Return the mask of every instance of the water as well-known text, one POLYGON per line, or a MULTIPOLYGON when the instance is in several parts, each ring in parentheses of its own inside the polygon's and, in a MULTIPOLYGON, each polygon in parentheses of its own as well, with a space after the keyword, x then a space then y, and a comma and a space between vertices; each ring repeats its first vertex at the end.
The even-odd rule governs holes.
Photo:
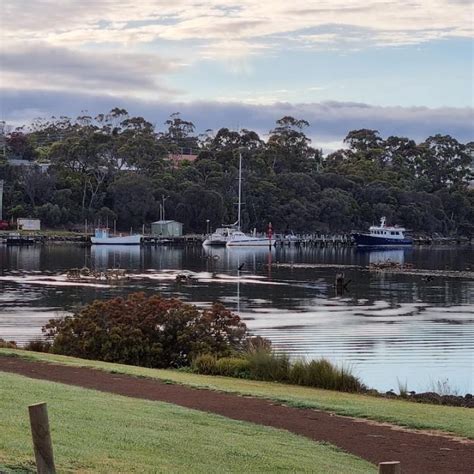
POLYGON ((186 248, 80 247, 70 245, 10 247, 0 244, 0 337, 23 343, 40 334, 42 325, 51 318, 66 314, 95 299, 116 296, 136 291, 159 292, 167 296, 175 296, 203 307, 217 300, 240 314, 252 332, 271 339, 276 349, 286 351, 294 357, 316 358, 323 356, 335 362, 350 365, 366 384, 379 390, 398 389, 398 381, 417 391, 430 389, 437 381, 446 382, 453 389, 463 393, 474 392, 474 277, 468 275, 458 278, 445 276, 426 277, 430 270, 474 270, 474 253, 471 247, 418 248, 384 251, 359 251, 355 249, 259 249, 255 250, 186 248), (77 283, 66 280, 65 273, 70 268, 85 266, 101 270, 119 266, 133 271, 135 279, 113 286, 104 283, 77 283), (387 259, 413 264, 414 268, 429 270, 425 275, 374 273, 361 268, 371 263, 387 259), (344 297, 336 297, 333 284, 338 265, 344 265, 345 278, 352 280, 344 297), (188 284, 177 284, 175 275, 184 270, 192 272, 193 278, 188 284), (322 264, 315 268, 301 267, 300 264, 322 264), (245 267, 239 272, 238 268, 243 262, 245 267))

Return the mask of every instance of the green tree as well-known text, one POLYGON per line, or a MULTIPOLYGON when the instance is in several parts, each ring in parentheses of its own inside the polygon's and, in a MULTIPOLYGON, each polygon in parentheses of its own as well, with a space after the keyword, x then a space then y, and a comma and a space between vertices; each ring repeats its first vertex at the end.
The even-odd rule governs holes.
POLYGON ((113 211, 118 218, 118 224, 120 228, 139 227, 146 222, 151 216, 155 217, 158 213, 158 205, 155 200, 153 192, 153 185, 149 178, 128 172, 122 175, 111 184, 108 189, 113 201, 113 211))

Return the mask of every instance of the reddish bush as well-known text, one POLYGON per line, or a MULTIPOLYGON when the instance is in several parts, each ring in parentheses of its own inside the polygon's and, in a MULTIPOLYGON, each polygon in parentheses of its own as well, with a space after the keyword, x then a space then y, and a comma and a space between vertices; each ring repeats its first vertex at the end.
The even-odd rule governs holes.
POLYGON ((176 299, 168 299, 157 296, 148 297, 141 292, 124 297, 104 301, 96 300, 75 316, 52 320, 42 329, 52 341, 51 352, 78 357, 150 367, 178 367, 190 365, 191 359, 199 354, 206 353, 222 357, 228 356, 240 348, 246 335, 246 327, 239 317, 226 309, 220 304, 215 304, 208 310, 199 310, 196 306, 183 303, 176 299))
POLYGON ((4 339, 0 338, 0 348, 4 348, 15 349, 17 348, 17 345, 15 341, 5 341, 4 339))

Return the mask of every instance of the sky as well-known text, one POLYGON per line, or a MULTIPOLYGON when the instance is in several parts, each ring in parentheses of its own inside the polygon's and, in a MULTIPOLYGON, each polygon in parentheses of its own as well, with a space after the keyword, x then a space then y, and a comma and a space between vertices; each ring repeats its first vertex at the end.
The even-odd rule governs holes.
POLYGON ((14 126, 36 118, 64 115, 74 117, 86 111, 92 116, 117 106, 126 108, 131 115, 142 115, 162 130, 165 119, 173 112, 180 112, 183 118, 194 122, 198 131, 222 127, 255 129, 265 138, 277 119, 289 115, 308 120, 311 126, 308 132, 317 148, 332 149, 338 147, 349 130, 360 128, 376 128, 383 136, 402 135, 421 140, 435 133, 449 133, 464 142, 473 140, 473 2, 469 0, 240 0, 16 0, 1 0, 0 8, 0 119, 14 126))

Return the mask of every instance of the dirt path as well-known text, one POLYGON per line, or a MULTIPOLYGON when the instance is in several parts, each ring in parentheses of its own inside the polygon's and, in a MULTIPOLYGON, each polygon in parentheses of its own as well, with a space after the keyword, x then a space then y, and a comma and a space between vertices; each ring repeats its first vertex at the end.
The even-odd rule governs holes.
POLYGON ((53 381, 126 396, 173 403, 181 406, 218 414, 229 418, 251 422, 287 430, 314 440, 328 442, 375 464, 382 461, 401 460, 403 473, 423 474, 444 473, 474 473, 474 442, 454 440, 448 437, 419 433, 341 416, 311 409, 300 409, 278 405, 266 400, 186 387, 181 385, 166 384, 156 380, 114 374, 92 369, 29 361, 17 358, 0 357, 0 371, 16 373, 32 378, 53 381))

